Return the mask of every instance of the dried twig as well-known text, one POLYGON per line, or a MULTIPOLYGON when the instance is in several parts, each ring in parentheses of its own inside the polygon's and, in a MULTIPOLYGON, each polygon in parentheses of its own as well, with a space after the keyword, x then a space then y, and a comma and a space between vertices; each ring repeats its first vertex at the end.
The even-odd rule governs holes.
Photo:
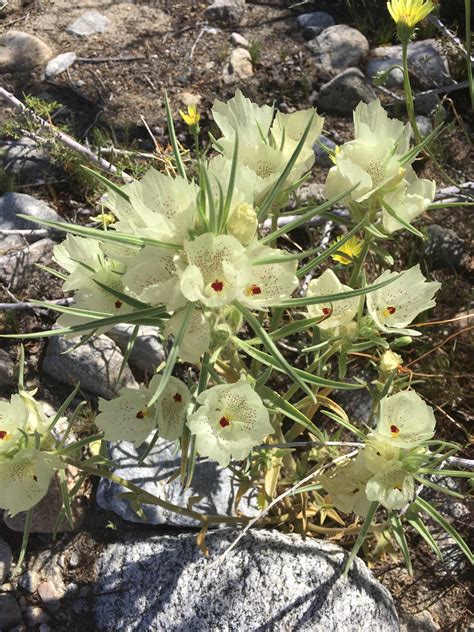
MULTIPOLYGON (((9 311, 16 311, 26 309, 44 310, 47 309, 45 306, 29 302, 22 302, 20 301, 15 303, 0 303, 0 310, 9 311)), ((58 305, 63 305, 67 306, 72 304, 75 300, 72 298, 65 298, 63 299, 51 300, 50 303, 58 305)))
POLYGON ((70 136, 59 130, 53 125, 39 116, 32 110, 26 106, 12 94, 2 87, 0 87, 0 97, 6 100, 17 109, 28 116, 42 128, 53 134, 54 138, 67 146, 74 151, 85 156, 90 161, 94 163, 107 172, 116 176, 122 177, 125 182, 130 182, 134 180, 130 175, 124 172, 120 172, 115 166, 103 158, 97 155, 70 136))
POLYGON ((144 56, 125 56, 123 57, 102 57, 84 58, 80 57, 76 58, 74 63, 90 63, 95 64, 113 62, 124 62, 143 61, 148 59, 144 56))
POLYGON ((49 234, 49 229, 0 229, 0 235, 4 236, 11 235, 39 236, 44 236, 49 234))

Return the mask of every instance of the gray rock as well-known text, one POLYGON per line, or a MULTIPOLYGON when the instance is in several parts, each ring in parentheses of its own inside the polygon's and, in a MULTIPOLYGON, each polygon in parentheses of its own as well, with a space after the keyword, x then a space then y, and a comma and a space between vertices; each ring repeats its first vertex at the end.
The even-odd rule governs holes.
POLYGON ((69 68, 76 60, 77 56, 75 52, 67 52, 59 55, 50 60, 47 65, 45 71, 45 77, 50 80, 54 78, 69 68))
POLYGON ((52 169, 45 152, 36 142, 31 139, 25 137, 5 145, 1 158, 2 164, 6 172, 17 180, 30 184, 38 180, 42 182, 52 169))
POLYGON ((9 544, 0 537, 0 585, 3 584, 10 570, 12 561, 12 552, 9 544))
POLYGON ((75 350, 69 351, 78 343, 76 339, 72 340, 57 336, 49 339, 48 345, 43 364, 43 370, 49 375, 62 382, 72 386, 80 382, 81 388, 95 395, 110 399, 117 395, 118 391, 124 387, 136 387, 137 384, 129 368, 125 367, 120 378, 118 374, 124 357, 115 342, 106 336, 102 335, 93 338, 75 350))
POLYGON ((2 630, 7 630, 14 626, 22 621, 22 612, 16 600, 11 594, 1 593, 0 596, 0 621, 2 630))
MULTIPOLYGON (((18 214, 28 215, 33 218, 59 222, 64 221, 53 209, 44 202, 26 194, 10 192, 4 194, 0 199, 0 225, 3 230, 35 230, 43 227, 33 222, 17 217, 18 214)), ((4 236, 0 235, 0 253, 6 241, 9 247, 16 245, 24 245, 25 239, 30 243, 39 239, 41 236, 31 235, 22 236, 18 235, 12 235, 4 236)), ((52 236, 57 236, 59 233, 53 229, 48 229, 48 233, 52 236)))
POLYGON ((401 59, 387 57, 387 58, 381 56, 386 47, 373 49, 372 55, 378 55, 369 58, 366 65, 365 72, 366 76, 373 82, 378 76, 388 72, 391 68, 391 72, 386 75, 382 85, 389 88, 403 85, 403 69, 397 66, 401 66, 401 59))
POLYGON ((249 42, 245 37, 240 34, 236 32, 234 32, 233 34, 232 32, 230 39, 232 44, 236 46, 239 46, 244 48, 248 48, 249 46, 249 42))
POLYGON ((419 94, 415 96, 414 100, 415 110, 417 114, 428 116, 433 116, 441 104, 441 100, 437 94, 432 92, 425 92, 419 94))
MULTIPOLYGON (((157 328, 150 326, 140 326, 139 333, 135 341, 133 349, 127 362, 132 366, 147 374, 152 375, 159 364, 164 361, 165 357, 163 346, 158 337, 157 328)), ((106 335, 116 343, 122 352, 125 352, 134 329, 134 325, 124 324, 120 324, 113 327, 106 335)))
POLYGON ((54 243, 50 238, 45 238, 20 248, 18 247, 8 248, 6 254, 1 254, 5 247, 5 243, 0 241, 0 280, 5 283, 9 284, 11 290, 15 291, 27 287, 30 282, 29 273, 32 266, 37 263, 41 263, 48 266, 51 263, 54 243))
POLYGON ((353 111, 360 101, 367 103, 375 99, 376 95, 361 71, 357 68, 349 68, 339 74, 321 87, 317 100, 318 106, 326 112, 340 114, 344 116, 352 116, 353 111))
MULTIPOLYGON (((433 130, 433 125, 431 119, 425 116, 421 115, 416 115, 416 121, 418 130, 422 138, 428 136, 433 130)), ((414 133, 411 129, 411 134, 414 139, 414 133)))
POLYGON ((315 57, 317 63, 326 70, 336 72, 343 70, 350 67, 355 67, 366 57, 369 52, 369 45, 365 36, 356 29, 340 24, 325 29, 319 36, 314 39, 309 41, 306 45, 315 57))
POLYGON ((334 151, 336 147, 336 144, 325 136, 321 135, 318 142, 313 145, 313 150, 315 154, 315 164, 322 167, 329 168, 334 165, 328 152, 320 145, 324 145, 329 151, 334 151))
POLYGON ((11 387, 16 383, 15 370, 15 365, 9 354, 4 349, 0 349, 0 388, 11 387))
POLYGON ((0 74, 5 73, 16 73, 29 72, 38 67, 44 66, 48 60, 52 57, 53 53, 49 46, 39 38, 27 33, 20 31, 10 30, 0 36, 0 74))
POLYGON ((232 50, 229 61, 224 68, 223 75, 223 79, 226 84, 231 84, 241 80, 246 80, 253 76, 253 67, 250 52, 245 48, 240 47, 232 50))
POLYGON ((110 20, 104 15, 95 10, 91 10, 86 12, 74 21, 67 29, 68 32, 72 34, 85 37, 96 34, 104 33, 110 25, 110 20))
POLYGON ((36 592, 38 586, 41 581, 41 578, 38 572, 34 570, 29 570, 20 576, 19 584, 23 589, 29 593, 33 593, 36 592))
POLYGON ((347 579, 340 577, 348 553, 335 544, 272 531, 253 530, 244 537, 234 551, 216 567, 212 565, 239 534, 238 530, 225 529, 210 534, 205 539, 211 555, 207 559, 197 546, 195 534, 145 537, 120 541, 107 547, 98 560, 97 569, 99 578, 96 590, 100 598, 95 600, 95 619, 98 631, 105 632, 119 629, 123 632, 147 630, 182 632, 231 632, 289 632, 346 632, 360 630, 371 632, 398 632, 398 620, 391 595, 373 576, 361 560, 357 559, 347 579))
POLYGON ((465 257, 469 257, 469 248, 465 241, 453 230, 436 224, 433 224, 428 227, 428 240, 425 245, 425 253, 430 260, 434 268, 457 268, 461 266, 465 257))
MULTIPOLYGON (((446 58, 436 40, 432 39, 410 42, 408 49, 408 64, 410 72, 422 87, 429 88, 443 86, 451 83, 449 68, 446 58)), ((366 72, 371 79, 380 71, 388 70, 390 66, 402 64, 402 50, 401 45, 379 47, 372 50, 370 59, 367 65, 366 72)), ((391 74, 386 85, 403 85, 403 74, 401 70, 395 70, 391 74)))
POLYGON ((205 9, 205 18, 211 22, 215 22, 224 26, 236 26, 240 24, 243 18, 245 10, 245 0, 215 0, 205 9))
POLYGON ((61 600, 64 596, 64 592, 57 584, 52 582, 51 580, 46 580, 48 581, 41 582, 37 588, 38 594, 42 601, 48 609, 55 611, 61 607, 61 600))
MULTIPOLYGON (((203 496, 202 500, 192 506, 195 510, 212 514, 231 515, 238 484, 234 483, 230 471, 219 467, 215 462, 198 460, 195 469, 192 484, 186 492, 182 493, 179 477, 168 484, 170 477, 178 471, 180 466, 180 456, 176 452, 174 443, 160 439, 143 464, 138 465, 138 460, 146 448, 146 443, 137 450, 129 441, 110 445, 110 459, 118 465, 115 474, 137 485, 141 488, 174 504, 186 507, 190 496, 203 496)), ((143 523, 142 519, 135 513, 127 499, 116 497, 125 489, 105 479, 101 479, 97 493, 97 502, 103 509, 113 511, 126 520, 133 522, 143 523)), ((153 505, 143 505, 147 523, 189 526, 198 526, 198 522, 191 518, 180 515, 153 505)), ((240 503, 238 509, 247 515, 254 515, 255 506, 246 496, 240 503)))
POLYGON ((316 11, 314 12, 306 13, 299 15, 296 19, 298 26, 303 29, 311 28, 317 30, 315 36, 322 32, 325 29, 334 25, 335 25, 335 21, 331 15, 325 12, 316 11))

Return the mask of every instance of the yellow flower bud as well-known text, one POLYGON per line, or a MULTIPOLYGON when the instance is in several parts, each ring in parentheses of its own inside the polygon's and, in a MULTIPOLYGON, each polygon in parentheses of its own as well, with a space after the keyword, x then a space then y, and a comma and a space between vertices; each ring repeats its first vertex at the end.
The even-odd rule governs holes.
POLYGON ((240 241, 243 245, 247 245, 255 235, 258 223, 257 215, 253 206, 247 203, 242 203, 234 209, 229 218, 227 224, 228 233, 240 241))
POLYGON ((199 113, 198 113, 196 104, 191 104, 187 106, 187 114, 180 110, 179 109, 179 113, 185 122, 189 127, 193 127, 197 126, 201 118, 199 113))
POLYGON ((382 372, 390 372, 396 369, 403 364, 403 360, 400 355, 390 350, 388 350, 383 353, 380 360, 379 367, 382 372))

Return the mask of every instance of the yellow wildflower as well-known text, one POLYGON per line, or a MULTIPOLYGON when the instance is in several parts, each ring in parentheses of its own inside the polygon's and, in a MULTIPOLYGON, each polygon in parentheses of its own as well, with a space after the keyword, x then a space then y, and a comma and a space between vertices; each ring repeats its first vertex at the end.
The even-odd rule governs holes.
POLYGON ((102 213, 96 216, 91 217, 91 220, 95 222, 101 223, 102 225, 106 227, 116 222, 118 220, 117 219, 114 214, 109 212, 110 213, 102 213))
POLYGON ((200 120, 200 114, 198 113, 196 104, 191 104, 187 106, 187 114, 180 110, 179 109, 179 113, 187 125, 191 127, 197 126, 200 120))
POLYGON ((402 25, 406 26, 410 29, 412 29, 432 11, 435 5, 429 0, 390 0, 387 4, 388 11, 397 25, 402 25))
MULTIPOLYGON (((344 265, 348 265, 352 263, 354 259, 360 255, 362 249, 363 241, 354 236, 339 247, 336 253, 331 256, 333 260, 339 262, 344 265)), ((344 236, 339 236, 334 243, 339 242, 344 236)))

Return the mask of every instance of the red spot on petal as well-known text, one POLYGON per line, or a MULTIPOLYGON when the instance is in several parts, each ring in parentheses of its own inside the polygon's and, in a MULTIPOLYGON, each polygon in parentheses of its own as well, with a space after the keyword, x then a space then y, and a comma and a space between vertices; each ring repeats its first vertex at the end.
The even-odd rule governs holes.
POLYGON ((118 300, 116 301, 115 301, 114 305, 116 309, 120 309, 121 308, 123 304, 122 301, 118 300))
POLYGON ((392 306, 388 306, 390 307, 387 307, 387 312, 391 315, 392 315, 396 312, 396 308, 392 306))
POLYGON ((176 392, 173 398, 176 403, 178 403, 182 402, 182 398, 181 394, 177 393, 176 392))
POLYGON ((7 432, 5 431, 0 431, 0 440, 3 440, 7 434, 7 432))
POLYGON ((33 478, 36 483, 38 480, 37 476, 35 475, 33 475, 33 478))
POLYGON ((250 286, 249 291, 251 295, 258 295, 262 293, 262 292, 261 288, 258 285, 254 284, 250 286))
POLYGON ((211 288, 216 292, 220 292, 223 290, 224 284, 223 282, 216 279, 212 284, 211 282, 211 288))
POLYGON ((143 410, 142 412, 141 410, 136 414, 136 418, 139 419, 143 419, 145 415, 143 410))
POLYGON ((225 416, 223 416, 219 421, 219 425, 223 428, 224 428, 230 425, 230 423, 229 419, 225 416))
POLYGON ((400 429, 395 425, 391 425, 390 428, 391 433, 395 435, 399 433, 400 431, 400 429))
POLYGON ((325 307, 321 309, 323 310, 322 311, 325 316, 329 316, 331 314, 332 310, 331 308, 325 307))

